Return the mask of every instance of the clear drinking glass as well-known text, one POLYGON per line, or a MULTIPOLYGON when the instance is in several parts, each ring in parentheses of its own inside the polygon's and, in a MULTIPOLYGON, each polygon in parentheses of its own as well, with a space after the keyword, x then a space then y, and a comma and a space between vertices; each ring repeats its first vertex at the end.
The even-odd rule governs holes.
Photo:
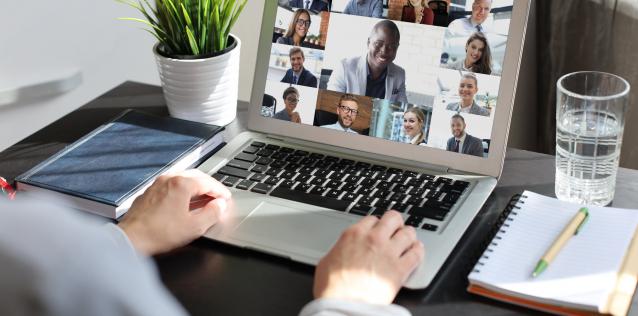
POLYGON ((599 72, 576 72, 561 77, 557 83, 557 110, 556 149, 556 174, 555 193, 559 199, 578 203, 605 206, 613 200, 623 134, 625 113, 628 107, 629 83, 621 77, 612 74, 599 72))

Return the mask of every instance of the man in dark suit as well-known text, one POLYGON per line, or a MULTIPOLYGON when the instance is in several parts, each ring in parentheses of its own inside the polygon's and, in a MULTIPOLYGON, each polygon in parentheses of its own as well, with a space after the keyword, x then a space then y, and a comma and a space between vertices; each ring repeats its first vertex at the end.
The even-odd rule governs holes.
POLYGON ((321 0, 290 0, 289 5, 294 8, 302 8, 308 10, 319 12, 320 11, 330 11, 329 5, 327 1, 321 0))
POLYGON ((484 152, 483 147, 482 140, 466 133, 465 130, 466 125, 463 116, 456 114, 451 119, 451 128, 453 136, 447 142, 447 146, 446 150, 449 151, 482 157, 484 152))
POLYGON ((315 88, 317 87, 317 78, 309 71, 305 69, 303 65, 305 60, 304 51, 298 47, 292 47, 289 53, 291 68, 286 73, 281 82, 290 84, 299 85, 315 88))

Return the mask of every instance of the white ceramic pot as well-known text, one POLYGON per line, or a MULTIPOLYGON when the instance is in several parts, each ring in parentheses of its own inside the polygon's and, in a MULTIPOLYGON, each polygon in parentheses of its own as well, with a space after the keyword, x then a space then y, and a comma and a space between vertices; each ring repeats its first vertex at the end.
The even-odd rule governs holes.
POLYGON ((200 59, 190 59, 172 58, 164 56, 158 52, 158 44, 153 48, 158 68, 165 99, 171 116, 178 118, 206 123, 221 126, 227 125, 236 118, 241 41, 237 37, 231 34, 231 36, 237 45, 219 55, 200 59))

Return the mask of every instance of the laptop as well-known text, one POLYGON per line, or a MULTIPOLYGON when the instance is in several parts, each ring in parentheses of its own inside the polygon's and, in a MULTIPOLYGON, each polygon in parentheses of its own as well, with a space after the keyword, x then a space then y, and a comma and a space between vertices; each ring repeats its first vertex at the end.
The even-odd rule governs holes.
POLYGON ((265 1, 249 113, 247 131, 229 140, 227 145, 198 167, 230 188, 233 195, 225 221, 214 226, 205 234, 206 238, 316 266, 344 230, 367 215, 380 216, 389 209, 400 211, 407 225, 414 226, 426 249, 427 257, 404 284, 406 288, 420 289, 428 286, 495 187, 502 171, 530 2, 526 0, 456 1, 449 7, 456 13, 432 19, 408 6, 385 5, 379 12, 350 11, 345 8, 347 1, 333 1, 319 10, 298 8, 286 1, 265 1))

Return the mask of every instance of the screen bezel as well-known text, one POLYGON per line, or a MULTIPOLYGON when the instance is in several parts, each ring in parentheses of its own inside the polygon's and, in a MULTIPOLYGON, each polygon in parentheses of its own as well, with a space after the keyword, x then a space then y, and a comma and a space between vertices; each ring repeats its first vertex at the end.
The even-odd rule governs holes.
POLYGON ((269 134, 327 144, 374 154, 381 154, 428 165, 438 165, 452 170, 496 177, 500 177, 505 156, 505 152, 513 107, 530 5, 530 0, 514 0, 514 4, 500 84, 494 120, 489 154, 487 158, 464 155, 426 146, 412 146, 380 138, 351 134, 319 127, 292 123, 261 116, 261 106, 266 84, 272 41, 272 34, 275 23, 278 1, 265 1, 261 27, 257 57, 249 110, 248 129, 269 134))

